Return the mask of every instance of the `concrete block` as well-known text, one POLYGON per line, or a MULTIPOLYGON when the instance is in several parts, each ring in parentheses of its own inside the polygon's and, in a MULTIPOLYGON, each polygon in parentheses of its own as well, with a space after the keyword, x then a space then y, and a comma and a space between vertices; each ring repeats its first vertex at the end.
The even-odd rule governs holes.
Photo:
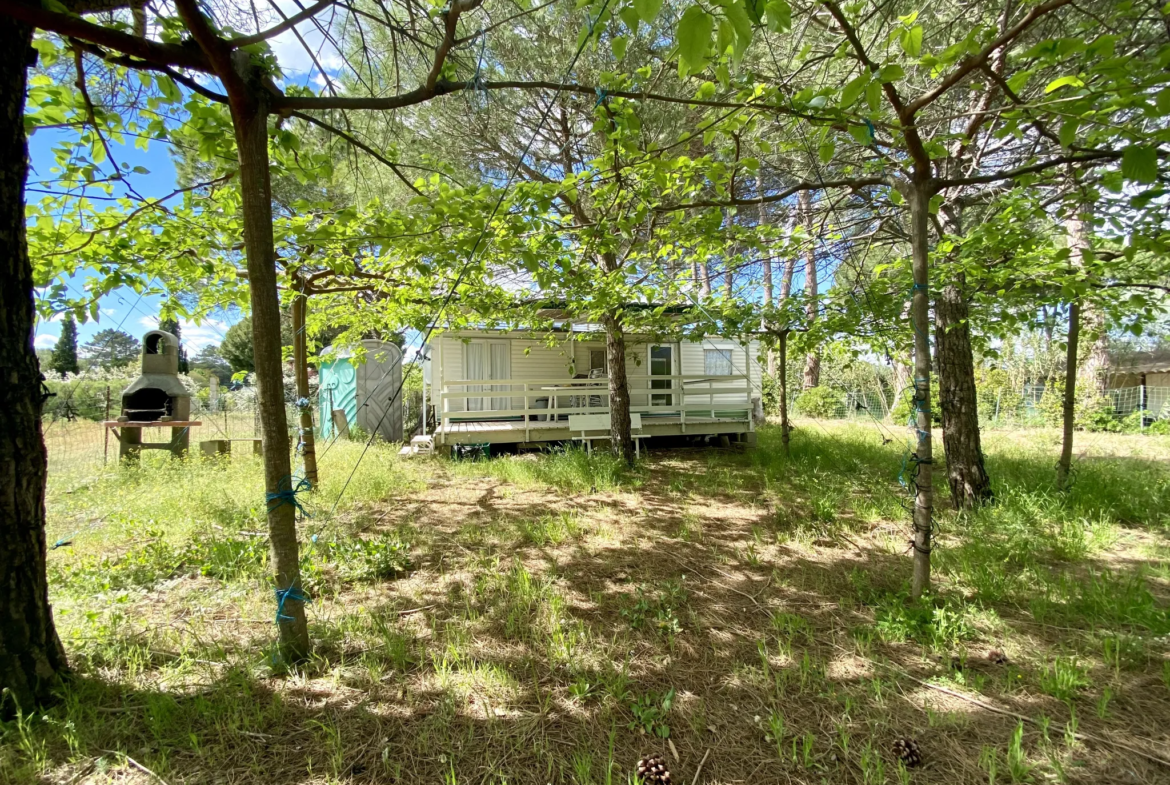
POLYGON ((205 440, 199 443, 201 456, 207 458, 212 458, 224 455, 230 455, 231 449, 231 440, 223 439, 205 440))

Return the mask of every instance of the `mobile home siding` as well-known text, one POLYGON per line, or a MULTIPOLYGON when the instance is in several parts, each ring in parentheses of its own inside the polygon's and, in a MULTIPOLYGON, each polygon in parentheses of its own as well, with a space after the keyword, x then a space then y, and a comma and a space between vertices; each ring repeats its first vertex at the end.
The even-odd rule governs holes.
MULTIPOLYGON (((682 375, 706 375, 705 351, 718 349, 730 352, 733 375, 747 374, 754 398, 759 396, 762 372, 758 358, 760 348, 757 341, 750 342, 745 353, 744 345, 727 339, 717 338, 708 338, 698 342, 683 341, 680 348, 682 375)), ((713 395, 713 402, 729 402, 741 400, 739 396, 731 393, 713 395)))
MULTIPOLYGON (((569 378, 569 347, 550 347, 543 342, 512 337, 506 334, 485 334, 466 334, 466 341, 508 342, 509 348, 509 378, 522 381, 551 380, 569 378)), ((444 385, 465 379, 464 356, 464 337, 445 335, 435 340, 432 360, 437 353, 439 372, 436 376, 438 380, 432 393, 432 404, 437 405, 439 392, 444 385)), ((466 403, 462 401, 452 401, 449 411, 466 411, 466 403)), ((522 397, 512 397, 509 408, 520 409, 525 405, 522 397)))

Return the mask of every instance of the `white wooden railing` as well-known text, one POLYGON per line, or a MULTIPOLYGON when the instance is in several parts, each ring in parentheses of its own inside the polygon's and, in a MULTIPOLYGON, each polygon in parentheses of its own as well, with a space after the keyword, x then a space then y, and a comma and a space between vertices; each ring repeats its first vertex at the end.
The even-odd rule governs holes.
MULTIPOLYGON (((441 433, 450 432, 452 422, 482 422, 506 420, 522 420, 528 429, 530 423, 555 421, 571 414, 603 414, 609 411, 608 378, 576 379, 560 378, 537 380, 455 380, 444 383, 438 394, 438 411, 441 433), (538 408, 535 403, 544 398, 548 405, 538 408), (502 403, 501 409, 491 407, 502 403)), ((735 419, 752 420, 751 382, 743 375, 714 376, 708 375, 656 375, 652 376, 627 376, 627 383, 631 398, 630 410, 645 415, 673 415, 679 417, 685 431, 686 417, 715 418, 717 412, 735 419)))

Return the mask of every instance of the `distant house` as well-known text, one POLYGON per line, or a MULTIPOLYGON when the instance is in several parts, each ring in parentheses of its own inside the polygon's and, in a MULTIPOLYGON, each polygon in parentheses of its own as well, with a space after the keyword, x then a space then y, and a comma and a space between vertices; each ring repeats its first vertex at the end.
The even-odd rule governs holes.
POLYGON ((1148 417, 1155 418, 1170 416, 1170 407, 1166 406, 1170 398, 1170 349, 1162 349, 1154 351, 1134 352, 1110 356, 1106 377, 1106 391, 1114 400, 1115 411, 1122 415, 1129 414, 1140 409, 1146 412, 1148 417))
MULTIPOLYGON (((451 332, 441 336, 429 346, 426 378, 435 427, 433 434, 435 445, 474 443, 535 445, 574 438, 586 414, 592 426, 608 430, 609 400, 605 336, 599 326, 566 319, 551 341, 529 333, 484 330, 451 332)), ((657 342, 646 336, 626 335, 626 372, 632 412, 641 423, 635 433, 647 438, 667 436, 726 436, 733 440, 754 441, 753 411, 759 398, 762 375, 758 342, 741 343, 722 338, 657 342)))

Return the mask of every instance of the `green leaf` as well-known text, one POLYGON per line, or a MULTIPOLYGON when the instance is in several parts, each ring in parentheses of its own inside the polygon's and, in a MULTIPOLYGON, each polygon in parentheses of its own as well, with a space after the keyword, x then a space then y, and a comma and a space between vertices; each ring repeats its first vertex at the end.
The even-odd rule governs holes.
POLYGON ((1025 70, 1017 73, 1007 79, 1007 84, 1014 93, 1019 93, 1033 74, 1029 71, 1025 70))
POLYGON ((891 188, 889 192, 890 200, 894 205, 900 205, 904 203, 904 195, 896 188, 891 188))
POLYGON ((787 32, 791 27, 791 18, 792 12, 791 7, 786 0, 770 0, 765 6, 765 13, 768 29, 775 33, 787 32))
POLYGON ((758 25, 763 23, 765 10, 765 0, 747 0, 746 5, 746 10, 753 24, 758 25))
POLYGON ((881 82, 886 83, 893 82, 904 78, 905 73, 901 65, 893 63, 882 67, 878 74, 878 78, 881 82))
POLYGON ((723 18, 718 20, 718 24, 716 34, 715 52, 719 55, 723 54, 732 47, 736 40, 736 34, 734 28, 728 19, 723 18))
POLYGON ((1079 119, 1075 118, 1069 118, 1063 122, 1059 131, 1059 139, 1062 146, 1066 147, 1070 147, 1076 139, 1077 131, 1079 127, 1079 119))
POLYGON ((1049 94, 1062 87, 1068 86, 1081 87, 1085 85, 1079 77, 1072 75, 1067 75, 1056 79, 1050 82, 1045 88, 1045 94, 1049 94))
POLYGON ((619 17, 629 30, 631 34, 636 34, 638 30, 640 21, 640 16, 638 12, 633 6, 622 8, 618 15, 619 17))
POLYGON ((1163 114, 1167 114, 1170 113, 1170 87, 1161 89, 1156 95, 1155 102, 1158 111, 1163 114))
POLYGON ((742 0, 736 0, 724 7, 724 11, 734 29, 741 49, 751 42, 753 34, 752 22, 742 0))
POLYGON ((882 94, 881 81, 874 80, 869 82, 866 88, 866 102, 871 111, 877 111, 880 106, 882 94))
POLYGON ((833 158, 835 151, 835 144, 831 141, 826 141, 819 146, 818 153, 819 159, 822 164, 828 164, 833 158))
POLYGON ((1145 184, 1153 183, 1157 180, 1158 168, 1157 150, 1154 146, 1131 145, 1123 150, 1121 173, 1126 179, 1145 184))
POLYGON ((610 43, 613 54, 616 60, 622 60, 626 51, 628 42, 626 38, 618 36, 611 39, 610 43))
POLYGON ((906 54, 913 58, 918 58, 921 53, 923 34, 923 30, 922 26, 917 26, 903 31, 900 37, 900 43, 901 47, 906 54))
POLYGON ((716 76, 721 85, 726 89, 730 84, 730 72, 728 68, 725 64, 719 64, 715 70, 716 76))
POLYGON ((864 125, 850 125, 848 130, 851 136, 860 144, 864 146, 869 146, 872 142, 868 127, 864 125))
POLYGON ((706 67, 708 54, 711 47, 711 40, 714 27, 714 19, 698 6, 690 6, 680 19, 677 30, 678 50, 681 63, 691 73, 700 72, 706 67))
POLYGON ((633 0, 633 6, 642 20, 648 23, 652 22, 658 14, 663 4, 663 0, 633 0))
POLYGON ((870 77, 868 73, 863 73, 846 84, 841 93, 840 104, 842 108, 848 108, 856 101, 862 92, 870 82, 870 77))

